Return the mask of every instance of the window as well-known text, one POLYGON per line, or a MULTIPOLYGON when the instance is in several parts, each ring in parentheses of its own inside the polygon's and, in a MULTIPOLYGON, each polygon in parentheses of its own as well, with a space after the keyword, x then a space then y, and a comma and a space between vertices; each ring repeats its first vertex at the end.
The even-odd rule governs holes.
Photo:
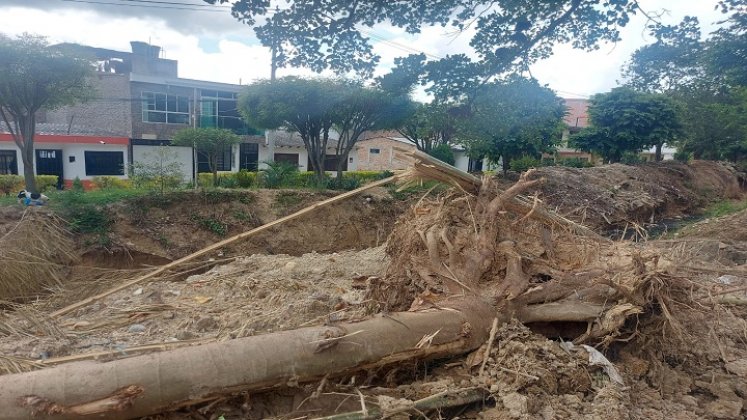
POLYGON ((258 132, 245 124, 237 108, 237 94, 232 92, 227 92, 211 90, 200 90, 200 127, 213 127, 229 129, 238 134, 257 134, 258 132))
POLYGON ((0 150, 0 175, 14 175, 18 174, 17 159, 15 150, 0 150))
POLYGON ((297 166, 299 165, 299 154, 279 153, 275 153, 274 155, 274 159, 272 159, 276 162, 284 162, 297 166))
POLYGON ((190 112, 189 108, 190 101, 189 97, 163 93, 143 92, 142 95, 143 103, 142 108, 143 118, 143 122, 181 124, 189 124, 190 112))
MULTIPOLYGON (((231 171, 233 162, 233 150, 232 146, 226 146, 221 153, 218 154, 217 159, 217 171, 231 171)), ((208 155, 198 150, 198 172, 203 173, 210 173, 211 171, 208 159, 208 155)))
POLYGON ((378 148, 370 148, 369 151, 370 154, 380 154, 380 149, 378 148))
POLYGON ((115 175, 124 175, 124 152, 106 152, 84 151, 86 176, 115 175))
MULTIPOLYGON (((325 155, 324 166, 324 171, 337 171, 338 156, 334 155, 325 155)), ((313 168, 310 157, 307 166, 307 171, 312 171, 313 168)), ((343 161, 342 170, 347 172, 348 166, 347 161, 343 161)))

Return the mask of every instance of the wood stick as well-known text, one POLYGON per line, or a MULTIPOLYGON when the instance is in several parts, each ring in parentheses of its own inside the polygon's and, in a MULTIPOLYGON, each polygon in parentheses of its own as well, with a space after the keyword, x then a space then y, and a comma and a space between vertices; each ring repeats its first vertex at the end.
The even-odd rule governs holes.
POLYGON ((149 273, 110 289, 106 291, 60 309, 50 314, 51 318, 56 318, 91 304, 112 294, 152 278, 168 270, 186 262, 190 261, 230 244, 250 237, 312 212, 318 209, 349 198, 369 189, 394 182, 402 175, 397 175, 371 183, 359 188, 314 204, 299 211, 266 224, 248 231, 239 234, 214 244, 182 258, 160 267, 149 273))

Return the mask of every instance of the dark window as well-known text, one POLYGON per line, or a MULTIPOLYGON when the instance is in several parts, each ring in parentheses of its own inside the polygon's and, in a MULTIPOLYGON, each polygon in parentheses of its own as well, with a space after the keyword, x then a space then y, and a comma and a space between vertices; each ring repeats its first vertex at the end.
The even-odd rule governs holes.
POLYGON ((243 120, 237 108, 237 94, 232 92, 228 92, 209 90, 201 90, 200 95, 200 115, 199 122, 201 127, 215 127, 228 129, 238 134, 249 135, 259 133, 247 125, 243 120))
POLYGON ((254 143, 242 143, 240 146, 240 155, 239 170, 244 169, 250 171, 258 171, 258 144, 254 143))
POLYGON ((482 172, 483 170, 483 159, 481 158, 479 159, 469 158, 468 165, 468 172, 472 173, 475 172, 482 172))
POLYGON ((0 175, 18 175, 17 159, 15 150, 0 150, 0 175))
POLYGON ((274 153, 274 161, 277 162, 284 162, 297 166, 299 165, 299 154, 278 153, 274 153))
MULTIPOLYGON (((326 155, 324 163, 324 171, 336 171, 337 169, 338 157, 334 155, 326 155)), ((307 167, 308 172, 313 170, 310 158, 307 167)), ((343 171, 347 171, 348 166, 346 161, 344 161, 342 169, 343 171)))
POLYGON ((141 96, 143 101, 142 110, 143 108, 143 122, 185 124, 189 124, 190 109, 190 99, 189 97, 163 93, 146 92, 142 92, 141 96))
POLYGON ((380 149, 378 148, 370 148, 369 150, 370 154, 380 154, 380 149))
MULTIPOLYGON (((232 169, 233 157, 232 146, 226 146, 222 152, 217 156, 217 171, 231 171, 232 169)), ((211 172, 208 159, 208 155, 198 150, 198 173, 209 173, 211 172)))
POLYGON ((124 152, 110 152, 84 151, 86 176, 115 175, 124 175, 124 152))

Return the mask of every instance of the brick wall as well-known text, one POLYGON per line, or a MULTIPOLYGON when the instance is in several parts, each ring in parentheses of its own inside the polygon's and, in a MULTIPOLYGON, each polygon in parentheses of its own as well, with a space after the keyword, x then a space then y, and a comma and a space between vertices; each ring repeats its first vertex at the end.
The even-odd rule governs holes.
POLYGON ((386 138, 375 138, 368 140, 362 141, 358 143, 356 152, 357 162, 357 170, 396 170, 405 169, 408 165, 405 161, 401 161, 394 156, 394 146, 403 149, 415 149, 414 145, 386 138), (379 154, 371 153, 371 149, 379 149, 379 154))
POLYGON ((103 134, 108 134, 126 137, 130 137, 132 128, 130 113, 131 104, 130 97, 129 79, 128 75, 118 74, 98 74, 92 79, 92 83, 96 89, 93 99, 85 103, 62 108, 54 111, 48 111, 41 122, 56 123, 89 127, 103 134))

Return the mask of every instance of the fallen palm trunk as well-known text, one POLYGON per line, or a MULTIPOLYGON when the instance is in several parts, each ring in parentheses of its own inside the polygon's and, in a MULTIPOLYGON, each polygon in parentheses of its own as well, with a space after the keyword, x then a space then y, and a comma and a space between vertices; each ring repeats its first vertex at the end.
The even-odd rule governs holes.
POLYGON ((476 349, 487 339, 493 314, 489 306, 473 299, 468 301, 440 302, 442 308, 380 316, 366 321, 300 329, 180 349, 104 363, 89 362, 71 363, 57 367, 28 373, 0 376, 0 419, 105 417, 109 419, 125 419, 162 412, 209 399, 221 394, 265 389, 318 379, 328 375, 342 375, 406 360, 459 355, 476 349))

